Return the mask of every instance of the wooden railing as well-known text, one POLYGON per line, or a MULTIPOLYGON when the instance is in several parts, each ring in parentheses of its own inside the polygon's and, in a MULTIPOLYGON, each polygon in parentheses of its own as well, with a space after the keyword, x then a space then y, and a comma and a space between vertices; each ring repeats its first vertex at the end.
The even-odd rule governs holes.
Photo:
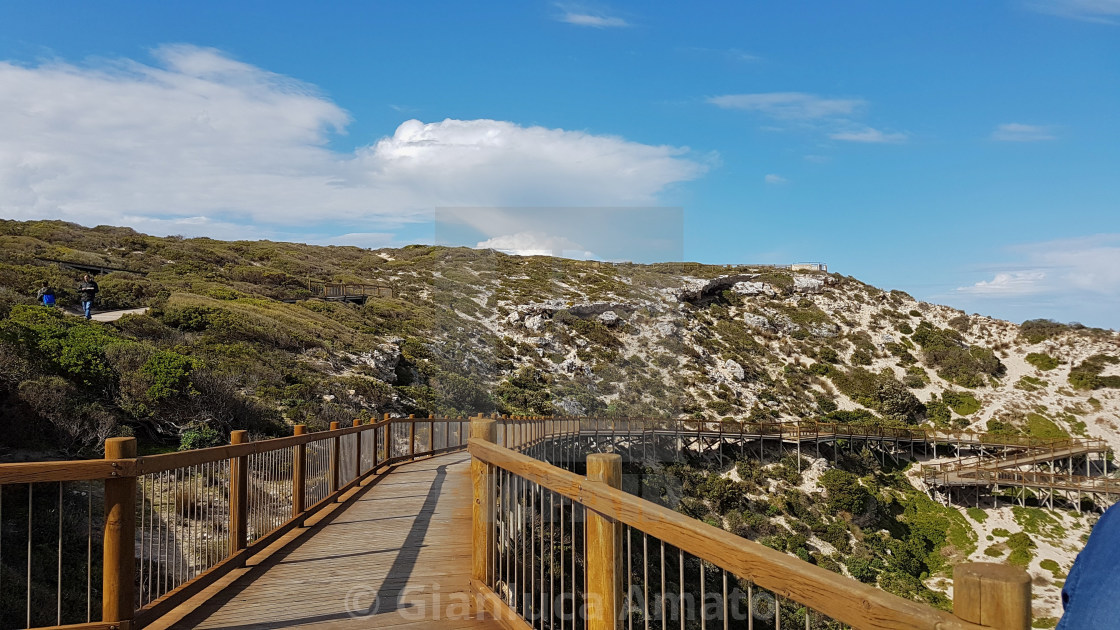
POLYGON ((388 285, 357 284, 351 283, 336 283, 309 281, 308 288, 313 294, 326 298, 338 298, 365 296, 393 298, 395 294, 393 287, 388 285))
POLYGON ((586 478, 534 458, 554 452, 553 438, 580 434, 585 428, 583 419, 472 419, 469 447, 474 491, 472 585, 486 609, 512 627, 609 629, 642 627, 781 628, 927 628, 931 629, 1026 628, 1030 626, 1030 578, 1021 568, 985 563, 958 565, 954 571, 954 614, 904 599, 805 562, 621 491, 621 457, 597 452, 586 457, 586 478))
POLYGON ((233 431, 230 445, 137 458, 135 438, 107 439, 104 460, 0 464, 0 521, 5 523, 0 550, 0 563, 18 554, 27 574, 14 586, 7 570, 0 571, 5 606, 0 606, 0 627, 58 627, 117 629, 143 627, 244 563, 247 558, 303 524, 308 517, 329 508, 364 479, 397 463, 465 448, 467 422, 465 418, 390 418, 387 413, 383 420, 341 428, 333 422, 330 430, 310 433, 297 424, 293 436, 249 442, 245 431, 233 431), (13 536, 21 539, 18 545, 10 545, 13 536))

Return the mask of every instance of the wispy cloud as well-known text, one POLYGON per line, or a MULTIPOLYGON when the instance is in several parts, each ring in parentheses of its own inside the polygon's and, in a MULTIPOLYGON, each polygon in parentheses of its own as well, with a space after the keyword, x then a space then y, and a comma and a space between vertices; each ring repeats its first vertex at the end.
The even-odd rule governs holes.
POLYGON ((556 18, 559 21, 573 25, 600 29, 609 28, 619 28, 631 26, 629 22, 622 18, 610 15, 602 11, 589 9, 587 7, 561 3, 555 5, 560 11, 556 18))
POLYGON ((1026 309, 1035 308, 1030 317, 1042 317, 1047 309, 1060 313, 1067 319, 1092 319, 1099 325, 1120 328, 1120 241, 1120 234, 1099 234, 1091 236, 1020 245, 1007 250, 1015 259, 997 266, 991 277, 957 289, 957 294, 979 300, 984 304, 1013 302, 1026 309))
POLYGON ((805 129, 824 134, 830 139, 845 142, 874 143, 903 143, 909 138, 904 132, 889 132, 867 126, 858 120, 869 104, 863 99, 828 97, 802 92, 771 92, 767 93, 733 94, 716 96, 707 98, 708 103, 724 109, 748 111, 767 117, 773 122, 760 128, 769 131, 785 131, 789 128, 805 129))
POLYGON ((521 232, 514 234, 497 236, 477 243, 476 248, 483 249, 494 249, 505 253, 524 256, 552 256, 585 260, 596 258, 595 254, 572 240, 561 236, 555 236, 539 232, 521 232))
POLYGON ((732 62, 741 63, 755 63, 763 60, 763 57, 735 48, 721 49, 717 48, 697 47, 682 47, 677 49, 685 53, 690 53, 706 57, 719 58, 732 62))
POLYGON ((1046 272, 1038 270, 1031 271, 1017 271, 996 273, 994 277, 990 280, 979 281, 970 286, 957 288, 960 292, 986 296, 1018 296, 1039 293, 1045 290, 1046 272))
POLYGON ((886 132, 869 127, 864 127, 856 130, 839 131, 829 134, 830 139, 841 141, 864 143, 900 143, 905 142, 908 138, 907 134, 899 132, 886 132))
POLYGON ((339 232, 381 232, 430 219, 433 208, 446 205, 628 205, 656 203, 660 192, 670 185, 699 177, 709 166, 686 148, 642 144, 617 137, 491 120, 406 121, 373 144, 348 152, 329 149, 332 135, 344 132, 352 116, 312 87, 230 58, 217 50, 187 46, 157 48, 153 65, 122 58, 83 66, 57 62, 31 66, 0 61, 0 173, 0 216, 19 219, 58 218, 85 224, 125 224, 152 233, 227 236, 238 231, 265 239, 269 234, 299 232, 301 226, 340 225, 339 232))
POLYGON ((1078 20, 1108 24, 1117 24, 1120 19, 1120 0, 1028 0, 1025 4, 1028 8, 1037 12, 1078 20))
POLYGON ((1032 142, 1054 140, 1055 138, 1049 127, 1016 123, 1005 123, 997 126, 990 136, 991 140, 1006 142, 1032 142))
POLYGON ((764 181, 768 184, 777 185, 787 184, 789 180, 786 178, 776 174, 766 174, 764 177, 764 181))
POLYGON ((756 112, 780 120, 808 120, 850 115, 863 108, 866 103, 861 99, 826 98, 812 94, 797 92, 776 92, 770 93, 736 94, 711 97, 706 100, 710 103, 725 109, 736 109, 756 112))

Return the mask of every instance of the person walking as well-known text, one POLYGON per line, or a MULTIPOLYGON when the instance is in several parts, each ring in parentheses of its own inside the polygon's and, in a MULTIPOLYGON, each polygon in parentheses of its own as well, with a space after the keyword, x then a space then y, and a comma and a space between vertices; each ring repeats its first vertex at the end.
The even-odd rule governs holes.
POLYGON ((83 279, 78 288, 83 309, 84 315, 87 320, 91 319, 91 311, 94 300, 99 290, 97 283, 93 281, 92 277, 87 273, 83 279))
POLYGON ((56 303, 56 299, 54 291, 45 279, 41 284, 41 288, 37 292, 36 300, 45 306, 54 306, 56 303))

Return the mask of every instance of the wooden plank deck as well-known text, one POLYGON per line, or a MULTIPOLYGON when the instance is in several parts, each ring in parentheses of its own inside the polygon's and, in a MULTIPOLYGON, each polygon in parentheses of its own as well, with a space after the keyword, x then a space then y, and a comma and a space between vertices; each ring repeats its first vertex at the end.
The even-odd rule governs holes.
POLYGON ((303 538, 282 548, 220 589, 204 594, 206 600, 189 602, 166 618, 175 622, 152 625, 178 629, 351 628, 391 627, 396 629, 431 628, 438 630, 503 627, 491 618, 484 618, 471 604, 468 585, 471 557, 471 487, 468 454, 454 453, 402 465, 357 493, 347 506, 310 528, 303 538))

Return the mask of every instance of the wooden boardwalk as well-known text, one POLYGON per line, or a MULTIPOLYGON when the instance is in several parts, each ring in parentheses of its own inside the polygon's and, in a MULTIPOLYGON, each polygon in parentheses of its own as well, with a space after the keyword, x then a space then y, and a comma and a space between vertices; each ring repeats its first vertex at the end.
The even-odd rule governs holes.
POLYGON ((152 626, 180 629, 363 628, 432 629, 502 628, 496 621, 478 615, 468 595, 471 557, 471 487, 468 454, 455 453, 401 465, 388 474, 376 476, 343 506, 267 557, 207 591, 152 626))

